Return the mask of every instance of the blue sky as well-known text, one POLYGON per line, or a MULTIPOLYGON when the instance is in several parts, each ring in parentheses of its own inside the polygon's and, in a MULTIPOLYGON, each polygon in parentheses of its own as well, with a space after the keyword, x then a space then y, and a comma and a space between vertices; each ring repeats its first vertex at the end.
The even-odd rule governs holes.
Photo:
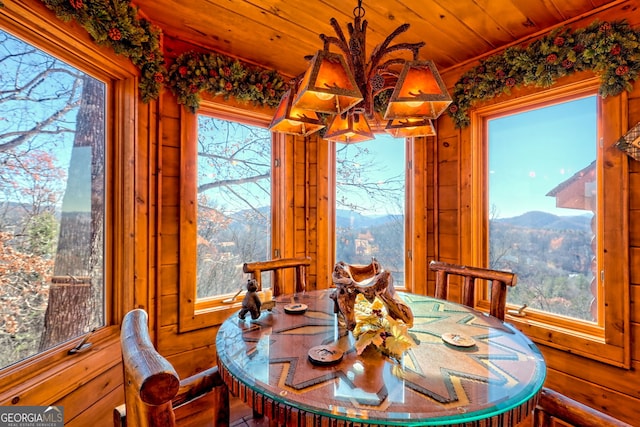
MULTIPOLYGON (((596 152, 597 96, 590 96, 563 103, 490 120, 489 125, 490 157, 489 171, 490 189, 490 203, 497 205, 499 217, 510 217, 534 210, 544 211, 558 215, 580 215, 588 213, 580 210, 555 208, 555 197, 545 196, 548 192, 593 162, 596 152)), ((376 163, 385 165, 385 170, 376 171, 381 178, 391 174, 403 173, 405 160, 403 139, 396 139, 384 134, 377 134, 376 140, 359 143, 369 147, 370 153, 376 163)))
POLYGON ((533 210, 545 211, 559 215, 582 215, 585 211, 555 208, 555 198, 546 196, 548 192, 580 170, 592 163, 596 156, 597 120, 596 96, 584 98, 518 114, 494 119, 489 122, 489 156, 490 204, 495 204, 498 208, 499 217, 511 217, 533 210))

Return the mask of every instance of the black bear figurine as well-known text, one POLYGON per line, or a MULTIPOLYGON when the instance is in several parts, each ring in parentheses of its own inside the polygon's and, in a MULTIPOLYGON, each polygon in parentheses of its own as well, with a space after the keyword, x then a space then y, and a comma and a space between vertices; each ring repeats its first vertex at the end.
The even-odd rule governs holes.
POLYGON ((246 284, 247 290, 242 303, 242 308, 238 315, 240 319, 245 319, 247 313, 251 313, 251 318, 255 320, 255 319, 259 318, 261 310, 261 304, 262 304, 257 292, 257 282, 253 279, 249 279, 246 284))

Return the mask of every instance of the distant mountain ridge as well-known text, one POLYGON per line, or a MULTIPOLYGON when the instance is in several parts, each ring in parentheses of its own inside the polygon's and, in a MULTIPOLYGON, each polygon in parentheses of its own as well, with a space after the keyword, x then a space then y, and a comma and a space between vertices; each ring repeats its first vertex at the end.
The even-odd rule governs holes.
MULTIPOLYGON (((579 215, 565 216, 561 216, 545 212, 537 211, 531 211, 514 217, 494 219, 494 221, 498 224, 524 228, 554 230, 567 230, 590 231, 592 215, 587 213, 579 215)), ((382 225, 398 218, 402 215, 365 215, 361 213, 347 210, 338 210, 336 213, 336 223, 339 228, 364 228, 382 225)))
MULTIPOLYGON (((590 231, 592 214, 588 213, 584 213, 579 215, 565 216, 561 216, 541 211, 530 211, 517 216, 505 218, 500 218, 493 220, 496 224, 508 226, 534 229, 557 230, 567 230, 590 231)), ((360 229, 379 226, 402 218, 402 215, 367 215, 359 212, 342 209, 336 210, 336 226, 339 228, 351 228, 360 229)), ((253 211, 247 210, 236 212, 232 217, 239 221, 244 221, 247 213, 253 211)), ((269 216, 269 207, 263 207, 258 210, 266 216, 269 216)))
POLYGON ((336 226, 339 228, 356 228, 356 229, 382 225, 398 218, 402 217, 402 215, 364 215, 358 212, 341 209, 336 211, 336 226))
POLYGON ((518 227, 538 229, 557 230, 570 230, 589 231, 591 227, 592 214, 587 214, 568 216, 560 216, 545 212, 537 211, 530 211, 518 216, 507 218, 501 218, 493 220, 497 223, 518 227))

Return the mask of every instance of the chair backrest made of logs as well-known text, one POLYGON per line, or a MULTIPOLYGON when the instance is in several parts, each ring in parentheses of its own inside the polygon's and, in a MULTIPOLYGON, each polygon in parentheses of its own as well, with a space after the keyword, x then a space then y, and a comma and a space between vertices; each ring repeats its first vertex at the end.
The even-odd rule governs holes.
POLYGON ((477 279, 486 280, 491 282, 490 291, 490 314, 504 321, 506 307, 507 287, 515 286, 517 279, 516 274, 509 272, 476 267, 453 264, 434 260, 430 263, 429 268, 436 273, 436 281, 435 298, 447 299, 450 275, 462 276, 463 280, 461 299, 462 304, 473 308, 475 305, 475 284, 477 279))
POLYGON ((251 274, 256 281, 258 286, 258 290, 262 289, 261 273, 267 271, 274 271, 273 282, 271 286, 272 290, 274 296, 278 296, 283 292, 282 279, 280 275, 280 270, 288 268, 295 268, 295 273, 296 281, 294 291, 299 292, 306 290, 306 268, 311 264, 311 258, 307 257, 301 257, 297 258, 284 258, 267 261, 249 262, 243 264, 243 272, 251 274))
POLYGON ((229 426, 229 392, 220 375, 216 366, 181 380, 173 366, 154 348, 149 334, 147 313, 141 309, 135 309, 128 312, 124 317, 121 330, 121 343, 124 371, 125 404, 114 409, 114 425, 133 427, 168 427, 180 425, 181 421, 193 418, 194 413, 198 416, 198 425, 206 426, 229 426))

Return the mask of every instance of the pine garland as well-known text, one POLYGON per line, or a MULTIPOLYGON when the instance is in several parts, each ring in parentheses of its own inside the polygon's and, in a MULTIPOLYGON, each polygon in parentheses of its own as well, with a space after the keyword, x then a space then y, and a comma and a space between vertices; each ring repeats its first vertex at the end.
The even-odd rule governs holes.
POLYGON ((99 45, 111 47, 118 54, 128 57, 141 72, 140 90, 143 103, 158 98, 162 85, 166 79, 166 69, 160 43, 161 30, 144 19, 139 19, 137 9, 129 1, 115 0, 111 1, 97 0, 42 0, 47 7, 55 12, 56 16, 64 22, 74 20, 84 28, 99 45))
POLYGON ((75 20, 90 34, 97 44, 111 47, 115 53, 130 58, 134 65, 140 69, 141 77, 139 86, 143 102, 157 99, 163 86, 167 86, 178 98, 178 102, 186 105, 194 112, 198 109, 201 98, 200 94, 204 91, 214 96, 222 94, 226 98, 233 97, 241 101, 250 101, 258 105, 276 106, 285 90, 286 86, 284 78, 274 71, 248 66, 232 58, 219 54, 186 53, 179 56, 168 70, 165 63, 161 45, 161 30, 144 19, 138 19, 138 9, 130 4, 130 0, 42 0, 45 5, 54 12, 58 18, 65 22, 75 20))
MULTIPOLYGON (((128 57, 141 71, 140 91, 143 102, 158 98, 162 86, 166 84, 177 97, 179 102, 194 111, 198 110, 202 92, 252 102, 257 105, 276 106, 287 86, 282 76, 274 71, 246 65, 235 59, 214 53, 184 53, 167 69, 160 44, 161 30, 144 19, 138 19, 137 9, 127 0, 41 0, 63 21, 75 20, 88 31, 97 44, 110 46, 118 54, 128 57)), ((560 28, 524 47, 510 47, 502 53, 483 60, 481 64, 462 75, 454 87, 453 102, 447 111, 458 129, 469 125, 468 111, 477 102, 510 93, 513 88, 532 85, 549 88, 558 78, 580 71, 591 70, 601 77, 600 95, 604 97, 632 90, 632 82, 636 80, 640 71, 640 34, 624 22, 596 22, 587 27, 575 30, 560 28)), ((386 94, 376 97, 376 110, 384 110, 386 98, 386 94)))
POLYGON ((560 28, 525 47, 510 47, 501 54, 490 57, 474 68, 462 75, 454 87, 453 102, 447 111, 458 129, 470 125, 468 110, 477 102, 490 99, 503 94, 510 94, 512 89, 523 86, 550 87, 558 78, 580 71, 590 70, 599 75, 601 82, 599 92, 602 97, 620 94, 623 90, 632 91, 632 82, 637 79, 640 68, 640 33, 634 30, 624 21, 610 23, 597 21, 585 28, 574 30, 560 28))
POLYGON ((232 97, 240 101, 273 107, 277 106, 286 88, 285 81, 277 72, 256 67, 247 66, 239 61, 216 53, 206 53, 188 52, 179 56, 169 69, 169 76, 170 88, 177 97, 180 104, 184 104, 194 112, 198 109, 201 98, 200 93, 206 92, 214 96, 223 95, 225 99, 232 97))

